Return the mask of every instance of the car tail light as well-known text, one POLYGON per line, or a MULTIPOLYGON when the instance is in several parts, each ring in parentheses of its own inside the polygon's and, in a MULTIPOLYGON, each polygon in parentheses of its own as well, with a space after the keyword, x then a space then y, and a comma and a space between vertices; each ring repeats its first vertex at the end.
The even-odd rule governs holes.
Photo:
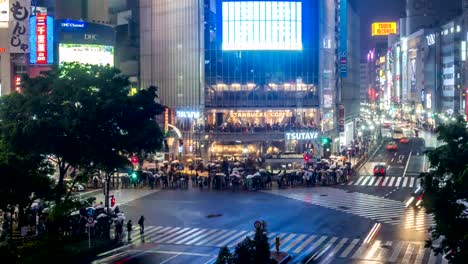
POLYGON ((385 172, 384 168, 383 170, 382 168, 380 172, 383 174, 385 172))

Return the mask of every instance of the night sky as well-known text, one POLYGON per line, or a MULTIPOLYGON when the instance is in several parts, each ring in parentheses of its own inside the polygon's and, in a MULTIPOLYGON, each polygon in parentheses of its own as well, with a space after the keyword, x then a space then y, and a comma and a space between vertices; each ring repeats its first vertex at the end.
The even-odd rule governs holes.
POLYGON ((374 40, 371 36, 371 23, 375 21, 399 21, 399 18, 405 16, 405 0, 390 0, 386 1, 378 0, 351 0, 355 3, 353 5, 357 11, 361 18, 361 61, 364 57, 368 50, 374 46, 373 44, 374 40))

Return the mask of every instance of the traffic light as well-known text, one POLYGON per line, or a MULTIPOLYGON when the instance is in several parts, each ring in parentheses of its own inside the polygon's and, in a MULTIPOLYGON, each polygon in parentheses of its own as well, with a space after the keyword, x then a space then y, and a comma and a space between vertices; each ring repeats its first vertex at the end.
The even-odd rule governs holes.
POLYGON ((306 163, 309 162, 310 158, 310 155, 307 153, 305 153, 304 156, 304 160, 306 163))
POLYGON ((329 158, 331 155, 331 142, 332 142, 331 138, 327 137, 323 137, 322 139, 323 153, 324 158, 329 158))
POLYGON ((137 156, 133 156, 131 157, 131 161, 134 165, 139 163, 137 162, 139 161, 137 156))
POLYGON ((131 179, 133 180, 137 180, 138 178, 138 173, 135 171, 134 170, 131 174, 131 179))

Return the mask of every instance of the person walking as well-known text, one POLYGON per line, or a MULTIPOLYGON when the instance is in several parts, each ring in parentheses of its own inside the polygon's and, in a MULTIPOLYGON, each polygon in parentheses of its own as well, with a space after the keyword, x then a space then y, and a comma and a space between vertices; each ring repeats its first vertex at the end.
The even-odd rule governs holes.
POLYGON ((138 224, 140 227, 140 234, 144 234, 144 225, 145 217, 142 215, 139 220, 138 223, 138 224))
POLYGON ((131 238, 132 226, 132 222, 130 219, 127 223, 128 240, 128 242, 131 242, 131 238))

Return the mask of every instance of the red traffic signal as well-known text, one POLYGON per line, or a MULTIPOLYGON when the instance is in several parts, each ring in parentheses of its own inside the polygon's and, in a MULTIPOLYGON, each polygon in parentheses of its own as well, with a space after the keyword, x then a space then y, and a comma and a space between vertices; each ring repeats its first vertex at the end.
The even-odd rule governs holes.
POLYGON ((134 156, 131 157, 131 162, 135 164, 139 163, 138 162, 138 157, 134 156))
POLYGON ((307 162, 310 160, 310 155, 306 153, 304 156, 304 161, 307 162))

